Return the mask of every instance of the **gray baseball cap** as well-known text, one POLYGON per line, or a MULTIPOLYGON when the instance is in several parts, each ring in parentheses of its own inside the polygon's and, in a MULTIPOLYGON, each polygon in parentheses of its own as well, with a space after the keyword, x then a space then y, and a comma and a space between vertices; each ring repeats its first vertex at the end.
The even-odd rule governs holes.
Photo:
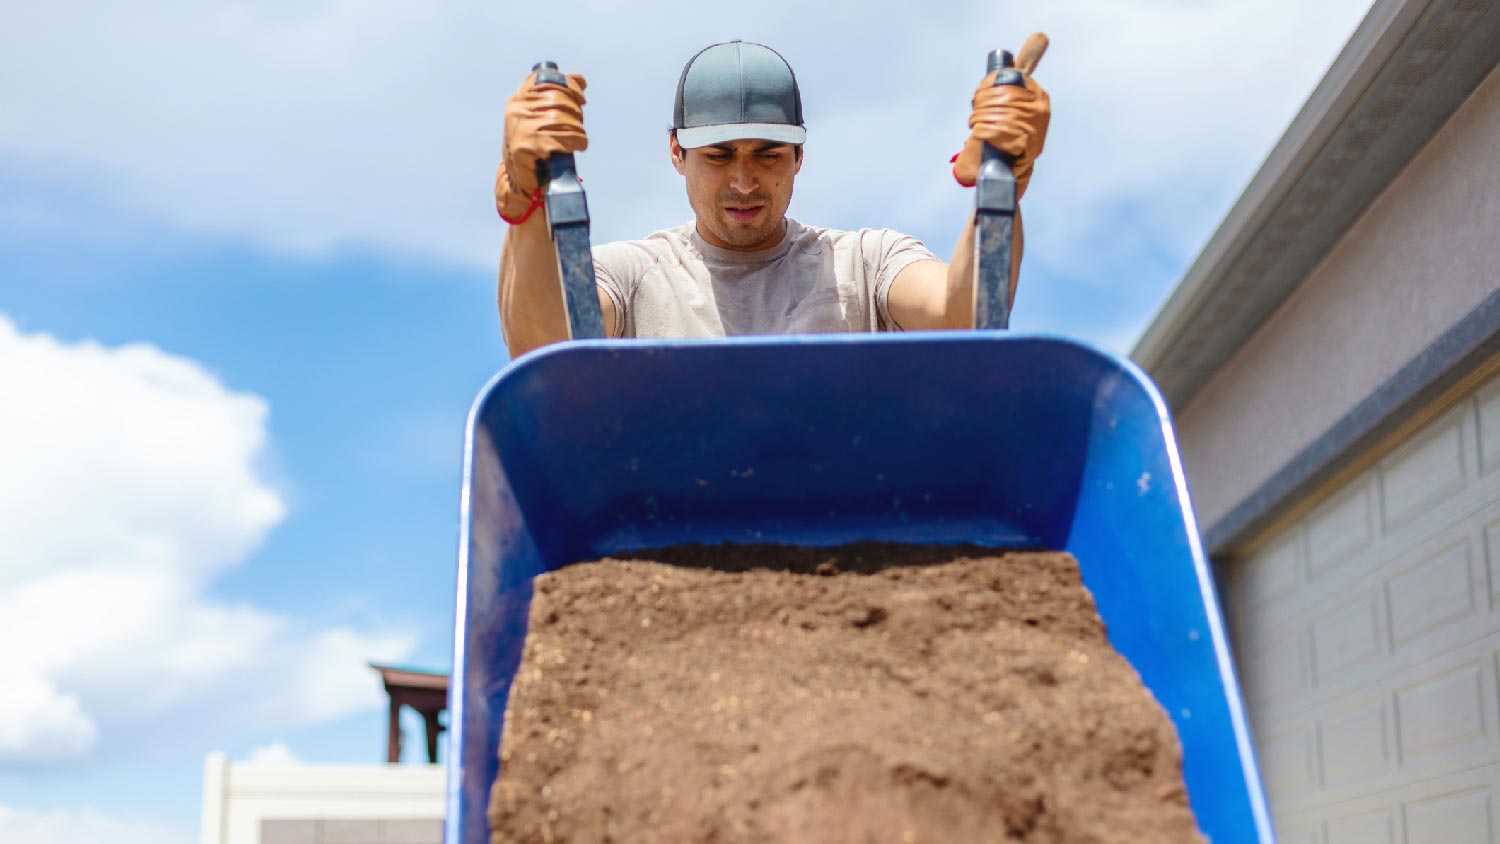
POLYGON ((760 139, 792 144, 803 144, 806 138, 799 90, 792 68, 778 53, 763 45, 735 40, 710 46, 696 54, 683 69, 676 92, 673 126, 679 144, 684 148, 696 148, 735 140, 760 139))

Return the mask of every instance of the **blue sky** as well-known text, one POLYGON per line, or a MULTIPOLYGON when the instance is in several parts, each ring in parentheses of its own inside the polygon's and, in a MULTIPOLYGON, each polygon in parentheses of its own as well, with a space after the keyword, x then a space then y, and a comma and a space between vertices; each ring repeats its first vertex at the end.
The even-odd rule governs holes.
POLYGON ((667 4, 576 2, 535 14, 481 2, 182 2, 0 4, 0 359, 0 660, 21 678, 0 691, 0 841, 195 841, 203 754, 222 749, 236 759, 273 745, 307 761, 375 761, 383 753, 381 696, 366 659, 448 668, 462 428, 469 401, 505 359, 494 307, 494 266, 502 232, 487 194, 498 154, 501 104, 537 58, 589 76, 591 150, 580 157, 600 240, 639 236, 688 217, 682 184, 667 164, 664 133, 680 63, 704 44, 735 37, 767 42, 791 59, 803 87, 811 140, 790 214, 812 225, 898 228, 950 253, 970 198, 946 175, 987 50, 1044 29, 1054 42, 1037 75, 1054 97, 1053 129, 1026 202, 1028 245, 1014 327, 1063 332, 1127 351, 1366 12, 1367 0, 1232 2, 891 3, 763 4, 732 15, 667 4))

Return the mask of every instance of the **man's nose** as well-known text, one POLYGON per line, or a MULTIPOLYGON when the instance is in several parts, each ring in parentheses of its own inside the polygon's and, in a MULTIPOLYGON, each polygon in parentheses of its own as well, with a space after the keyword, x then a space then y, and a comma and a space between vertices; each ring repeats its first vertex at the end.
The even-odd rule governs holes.
POLYGON ((739 193, 746 194, 752 193, 757 186, 756 178, 753 167, 747 162, 737 158, 731 166, 730 181, 731 188, 739 193))

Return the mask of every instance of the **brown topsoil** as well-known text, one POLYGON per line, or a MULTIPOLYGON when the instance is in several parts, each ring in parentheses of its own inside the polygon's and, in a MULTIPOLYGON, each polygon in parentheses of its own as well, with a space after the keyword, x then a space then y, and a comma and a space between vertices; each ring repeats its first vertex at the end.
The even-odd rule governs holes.
POLYGON ((502 766, 489 811, 494 842, 1030 842, 1038 844, 1197 844, 1202 841, 1187 803, 1178 742, 1171 723, 1130 666, 1113 648, 1071 556, 1063 553, 862 544, 833 549, 686 546, 648 553, 648 559, 609 559, 567 567, 537 578, 523 660, 510 694, 501 745, 502 766))

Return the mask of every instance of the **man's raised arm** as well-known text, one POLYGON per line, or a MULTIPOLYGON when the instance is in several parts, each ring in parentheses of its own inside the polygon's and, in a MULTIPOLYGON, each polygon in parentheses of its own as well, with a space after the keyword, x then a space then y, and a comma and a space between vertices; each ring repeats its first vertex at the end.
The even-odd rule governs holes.
MULTIPOLYGON (((1035 160, 1042 151, 1050 118, 1050 101, 1046 92, 1031 77, 1049 43, 1045 35, 1037 33, 1028 38, 1017 57, 1016 66, 1025 76, 1025 86, 994 86, 994 73, 986 75, 975 92, 969 124, 972 132, 953 164, 953 175, 962 186, 971 187, 976 183, 984 143, 990 143, 1013 158, 1017 201, 1027 189, 1035 160)), ((974 217, 970 213, 949 262, 922 261, 909 265, 894 278, 888 300, 890 315, 902 330, 973 328, 974 322, 974 217)), ((1014 302, 1024 241, 1019 207, 1015 219, 1009 297, 1014 302)))
MULTIPOLYGON (((496 207, 502 219, 509 224, 501 256, 497 293, 502 330, 511 358, 548 344, 570 339, 558 268, 557 253, 549 233, 545 210, 536 177, 536 164, 556 152, 575 153, 588 148, 581 117, 586 83, 582 76, 569 73, 566 86, 553 84, 535 85, 533 72, 510 99, 506 106, 504 151, 495 186, 496 207)), ((614 324, 614 302, 601 290, 599 296, 606 328, 614 324)))

